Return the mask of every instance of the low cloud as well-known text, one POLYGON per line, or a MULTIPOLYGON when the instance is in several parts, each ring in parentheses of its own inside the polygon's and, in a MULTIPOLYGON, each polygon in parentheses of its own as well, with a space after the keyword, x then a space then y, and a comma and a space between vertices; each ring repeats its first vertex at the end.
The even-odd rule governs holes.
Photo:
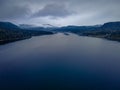
POLYGON ((55 17, 64 17, 68 16, 72 14, 73 13, 69 11, 64 4, 49 4, 47 5, 41 9, 36 13, 32 16, 37 17, 44 17, 48 16, 55 17))
POLYGON ((5 11, 1 10, 0 11, 0 19, 2 20, 4 20, 9 19, 7 20, 12 19, 19 19, 25 17, 29 14, 29 9, 24 7, 13 6, 13 8, 6 8, 5 11))
POLYGON ((29 9, 30 8, 25 6, 27 5, 21 5, 16 2, 13 2, 13 0, 1 0, 0 3, 0 20, 11 20, 15 19, 13 20, 20 19, 21 19, 28 16, 31 10, 29 9))
POLYGON ((38 24, 45 24, 62 25, 71 25, 69 24, 76 25, 86 25, 97 24, 106 22, 111 21, 119 21, 120 19, 120 14, 119 10, 120 6, 120 0, 0 0, 0 21, 8 21, 18 23, 26 23, 31 24, 29 23, 38 24))

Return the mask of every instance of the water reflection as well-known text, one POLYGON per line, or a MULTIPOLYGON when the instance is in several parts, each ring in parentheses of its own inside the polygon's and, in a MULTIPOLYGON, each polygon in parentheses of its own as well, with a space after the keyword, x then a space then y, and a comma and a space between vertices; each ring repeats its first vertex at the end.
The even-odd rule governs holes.
POLYGON ((78 36, 73 34, 66 35, 61 33, 58 33, 58 34, 46 36, 34 37, 30 39, 16 42, 15 43, 7 44, 3 46, 0 46, 0 87, 1 89, 5 89, 26 90, 37 90, 42 89, 42 90, 46 89, 51 90, 49 89, 62 90, 69 90, 84 89, 82 90, 89 89, 98 89, 102 90, 104 89, 115 90, 120 89, 120 70, 119 72, 120 64, 120 43, 97 38, 85 37, 78 36))

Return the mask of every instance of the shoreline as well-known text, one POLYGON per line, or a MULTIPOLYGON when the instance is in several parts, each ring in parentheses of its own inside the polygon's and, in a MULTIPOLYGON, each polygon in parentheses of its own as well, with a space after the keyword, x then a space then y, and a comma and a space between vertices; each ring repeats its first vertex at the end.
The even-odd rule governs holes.
MULTIPOLYGON (((32 38, 33 36, 25 37, 25 38, 17 38, 17 39, 13 39, 13 40, 0 41, 0 47, 1 45, 5 45, 11 43, 32 38)), ((79 34, 76 34, 76 35, 78 35, 78 36, 93 37, 93 38, 101 38, 101 39, 105 39, 110 41, 117 41, 117 42, 120 42, 120 40, 117 40, 117 39, 110 39, 110 38, 106 38, 106 37, 98 37, 98 36, 92 36, 92 35, 89 35, 87 36, 87 35, 79 35, 79 34)), ((70 35, 68 33, 66 34, 63 33, 64 35, 70 35)), ((46 34, 46 35, 51 35, 51 34, 46 34)), ((38 35, 38 36, 43 36, 43 35, 38 35)), ((75 33, 74 34, 75 34, 75 33)), ((53 34, 52 34, 53 35, 53 34)))
MULTIPOLYGON (((13 43, 13 42, 21 41, 21 40, 26 40, 26 39, 29 39, 32 38, 33 36, 25 37, 25 38, 18 38, 18 39, 13 39, 13 40, 4 40, 4 41, 0 41, 0 47, 1 45, 6 45, 6 44, 13 43)), ((43 35, 37 35, 37 36, 43 36, 43 35)), ((46 34, 46 35, 51 35, 51 34, 46 34)), ((53 34, 52 35, 53 35, 53 34)), ((36 36, 36 35, 35 35, 36 36)))

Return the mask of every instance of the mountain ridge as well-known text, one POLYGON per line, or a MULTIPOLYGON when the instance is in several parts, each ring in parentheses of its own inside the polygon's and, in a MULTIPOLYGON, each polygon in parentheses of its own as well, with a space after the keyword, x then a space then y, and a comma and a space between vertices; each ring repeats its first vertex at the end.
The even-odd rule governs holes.
POLYGON ((69 32, 72 33, 83 36, 89 36, 103 38, 111 40, 120 41, 120 21, 116 21, 118 22, 109 22, 102 24, 104 25, 95 26, 97 25, 91 26, 74 26, 70 25, 72 26, 55 27, 46 28, 44 27, 37 27, 21 28, 21 27, 14 24, 10 22, 0 22, 0 44, 11 42, 24 39, 31 38, 32 36, 47 35, 48 35, 60 32, 67 33, 69 32))
POLYGON ((52 32, 48 31, 44 31, 40 30, 42 31, 34 30, 35 31, 27 29, 22 29, 18 26, 10 22, 0 22, 0 44, 4 44, 15 41, 26 39, 31 38, 33 36, 47 35, 54 34, 52 32))

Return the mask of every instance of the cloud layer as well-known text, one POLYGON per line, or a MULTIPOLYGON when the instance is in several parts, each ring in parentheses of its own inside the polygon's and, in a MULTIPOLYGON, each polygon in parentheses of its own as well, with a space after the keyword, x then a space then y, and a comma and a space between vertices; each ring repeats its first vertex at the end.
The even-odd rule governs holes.
POLYGON ((36 13, 33 15, 36 17, 44 17, 48 16, 55 17, 65 17, 71 14, 73 14, 67 10, 64 4, 48 4, 36 13))
POLYGON ((88 25, 99 24, 110 21, 119 21, 120 19, 120 14, 119 10, 120 6, 120 0, 0 0, 0 21, 9 21, 17 23, 22 23, 35 24, 39 25, 40 24, 50 24, 63 26, 66 25, 88 25))

